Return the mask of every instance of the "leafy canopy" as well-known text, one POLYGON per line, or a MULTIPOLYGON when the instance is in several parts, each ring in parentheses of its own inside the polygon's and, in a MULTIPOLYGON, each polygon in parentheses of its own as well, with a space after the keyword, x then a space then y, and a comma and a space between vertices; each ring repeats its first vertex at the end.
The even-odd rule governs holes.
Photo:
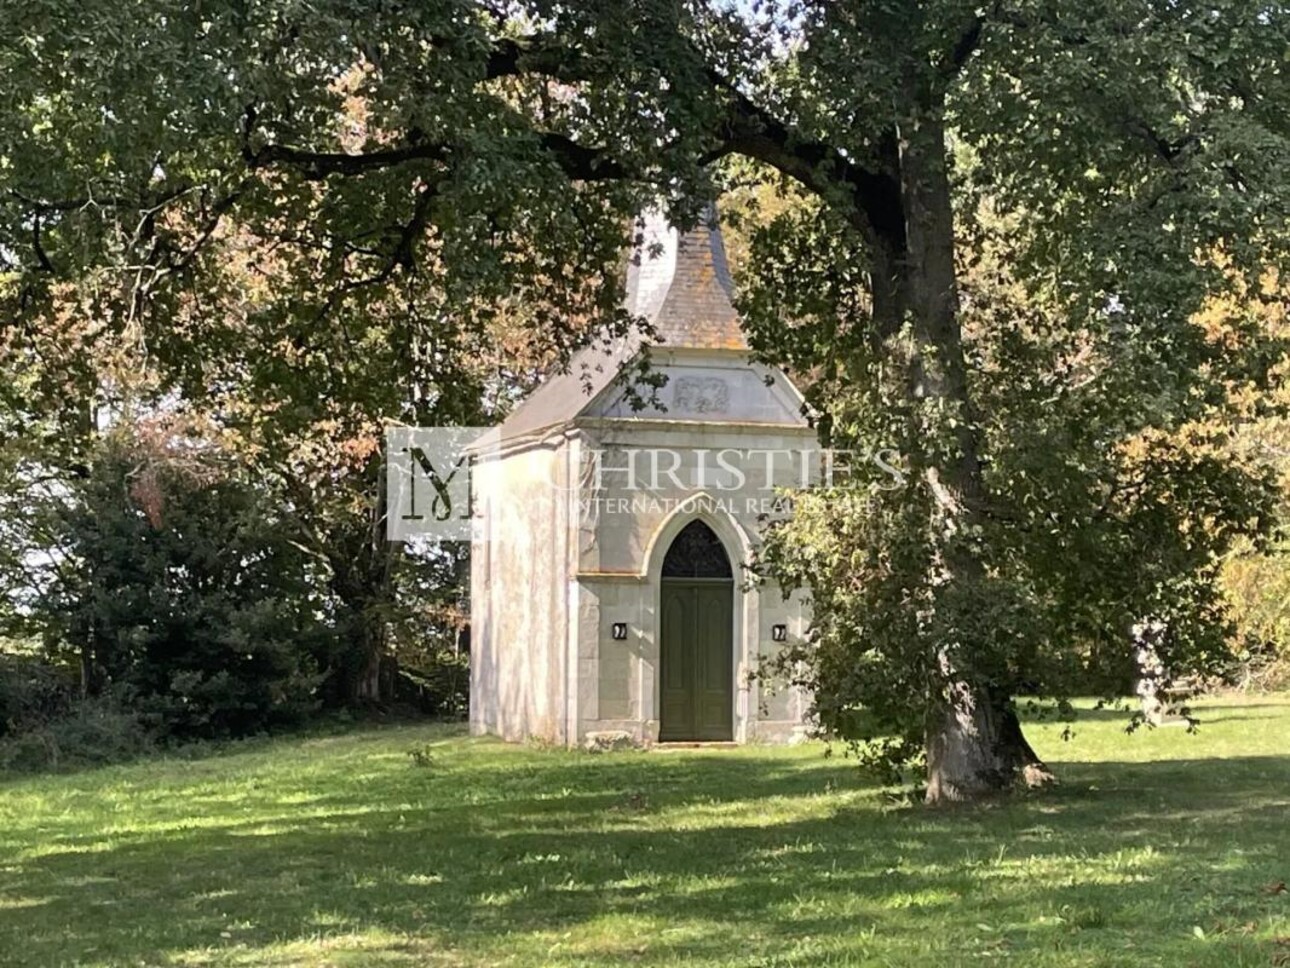
POLYGON ((1131 626, 1155 618, 1170 628, 1165 657, 1176 670, 1212 667, 1225 621, 1213 584, 1216 560, 1237 536, 1259 533, 1267 516, 1266 475, 1256 462, 1231 461, 1220 441, 1236 400, 1260 393, 1279 349, 1260 326, 1261 279, 1286 265, 1290 192, 1286 62, 1290 13, 1278 2, 810 0, 745 4, 665 0, 204 3, 35 0, 0 13, 0 71, 8 96, 0 111, 0 258, 6 262, 5 305, 19 334, 70 310, 137 337, 190 398, 235 384, 269 406, 275 428, 331 410, 365 419, 466 418, 483 390, 527 374, 503 362, 491 380, 478 369, 504 332, 523 333, 529 361, 560 357, 593 329, 623 327, 617 268, 632 214, 660 196, 683 221, 730 178, 778 182, 801 198, 755 232, 742 297, 758 351, 801 375, 831 443, 858 449, 895 446, 911 462, 905 490, 875 492, 863 506, 822 495, 772 540, 762 563, 773 575, 813 587, 817 630, 801 656, 826 724, 897 740, 886 752, 905 757, 960 680, 1009 697, 1024 689, 1064 694, 1090 669, 1103 679, 1125 670, 1131 626), (1220 297, 1239 292, 1215 328, 1197 321, 1220 297))

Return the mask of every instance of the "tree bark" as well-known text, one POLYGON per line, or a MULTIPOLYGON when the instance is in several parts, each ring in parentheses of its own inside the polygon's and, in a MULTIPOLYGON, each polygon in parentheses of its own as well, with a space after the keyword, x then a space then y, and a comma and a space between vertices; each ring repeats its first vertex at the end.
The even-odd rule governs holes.
POLYGON ((953 699, 931 718, 927 736, 928 779, 926 801, 932 804, 970 802, 1006 792, 1018 786, 1033 788, 1045 786, 1055 781, 1051 772, 1038 756, 1025 738, 1015 709, 1010 701, 1000 700, 989 692, 958 683, 952 687, 953 699))
MULTIPOLYGON (((374 563, 370 559, 354 562, 351 569, 339 571, 333 581, 333 588, 346 613, 346 619, 342 626, 348 633, 351 645, 341 657, 340 672, 340 699, 346 704, 360 706, 378 705, 391 700, 391 678, 383 674, 392 657, 389 653, 389 638, 386 614, 391 596, 391 591, 381 572, 367 566, 374 563)), ((364 555, 378 555, 388 552, 382 547, 363 549, 364 555)))
POLYGON ((1006 761, 1014 772, 1014 781, 1028 788, 1037 788, 1056 783, 1056 778, 1025 738, 1015 706, 1010 701, 1000 710, 1000 746, 1004 753, 1006 761))
POLYGON ((389 698, 384 690, 382 672, 386 653, 383 630, 373 627, 376 621, 369 615, 361 615, 358 620, 363 624, 362 637, 363 643, 360 653, 361 665, 353 679, 349 692, 349 699, 351 703, 366 705, 380 704, 389 698), (378 641, 371 640, 379 635, 378 641))
MULTIPOLYGON (((875 264, 900 280, 875 291, 875 313, 900 312, 904 319, 879 319, 879 328, 902 343, 908 389, 916 415, 910 438, 910 465, 920 474, 932 498, 933 519, 930 523, 937 585, 961 584, 969 594, 984 584, 986 571, 978 543, 989 499, 980 456, 978 421, 963 350, 955 262, 955 237, 942 102, 937 94, 916 81, 908 87, 909 103, 915 106, 898 127, 897 138, 901 206, 905 217, 903 253, 888 251, 875 264)), ((937 676, 926 723, 927 803, 971 801, 1004 792, 1020 781, 1039 785, 1053 778, 1025 740, 1011 699, 1000 686, 974 670, 972 643, 945 643, 932 659, 937 676)))
POLYGON ((99 680, 95 658, 95 652, 92 642, 88 640, 81 644, 79 652, 80 682, 80 698, 83 700, 98 694, 100 690, 99 680))
POLYGON ((930 714, 926 738, 927 780, 926 801, 931 804, 973 801, 1004 791, 1011 786, 1014 772, 1003 741, 1003 727, 997 712, 982 692, 963 681, 948 687, 948 701, 930 714))
POLYGON ((1166 719, 1166 704, 1162 695, 1166 672, 1157 650, 1164 633, 1164 624, 1158 620, 1146 620, 1135 624, 1132 631, 1137 678, 1134 685, 1134 691, 1140 697, 1142 720, 1152 726, 1162 726, 1166 719))
MULTIPOLYGON (((386 540, 384 466, 377 457, 362 470, 371 499, 366 518, 361 522, 340 521, 311 533, 311 542, 330 570, 329 585, 338 607, 337 624, 343 639, 340 650, 334 655, 328 673, 330 695, 339 703, 354 706, 380 705, 393 699, 394 676, 390 673, 395 661, 390 652, 389 616, 397 600, 392 570, 402 547, 386 540)), ((296 496, 299 503, 321 517, 325 506, 306 490, 296 496)), ((323 500, 334 500, 336 495, 327 495, 323 500)))

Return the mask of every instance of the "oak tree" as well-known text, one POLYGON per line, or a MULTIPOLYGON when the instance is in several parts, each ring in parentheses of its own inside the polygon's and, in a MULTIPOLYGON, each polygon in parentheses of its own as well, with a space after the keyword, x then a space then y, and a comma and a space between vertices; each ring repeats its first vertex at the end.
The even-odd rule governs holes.
POLYGON ((1290 16, 1280 3, 1225 0, 1196 4, 1147 0, 793 0, 731 4, 710 0, 318 0, 314 2, 34 0, 0 14, 6 103, 0 107, 1 255, 13 275, 4 292, 14 326, 35 325, 58 284, 76 283, 109 326, 137 328, 189 396, 206 390, 227 334, 213 294, 228 293, 229 240, 249 233, 260 259, 286 266, 247 323, 278 335, 275 352, 253 364, 278 382, 358 348, 333 344, 333 326, 372 292, 407 292, 438 333, 483 333, 500 312, 521 313, 554 349, 567 350, 584 318, 623 327, 617 266, 631 215, 660 196, 679 220, 694 219, 734 158, 748 159, 811 199, 810 223, 777 220, 764 233, 744 285, 759 352, 817 376, 825 438, 842 446, 887 438, 907 460, 907 488, 873 512, 831 503, 782 546, 782 571, 815 587, 818 647, 806 655, 824 719, 839 727, 860 702, 896 757, 924 751, 932 801, 972 798, 1004 788, 1034 763, 1012 708, 1018 689, 1058 692, 1066 624, 1045 619, 1075 613, 1089 650, 1125 649, 1126 623, 1179 602, 1177 661, 1203 655, 1208 558, 1232 533, 1255 528, 1260 502, 1229 467, 1151 451, 1152 433, 1173 434, 1222 404, 1233 383, 1260 383, 1270 354, 1255 340, 1211 340, 1192 320, 1208 295, 1284 262, 1288 210, 1285 62, 1290 16), (1008 278, 1026 297, 1000 303, 969 287, 964 245, 989 209, 1008 278))

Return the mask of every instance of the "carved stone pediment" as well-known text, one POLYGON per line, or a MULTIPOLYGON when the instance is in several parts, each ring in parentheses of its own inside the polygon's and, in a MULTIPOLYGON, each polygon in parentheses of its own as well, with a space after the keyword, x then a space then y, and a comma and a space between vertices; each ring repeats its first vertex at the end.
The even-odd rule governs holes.
POLYGON ((730 387, 726 380, 718 377, 704 376, 702 377, 680 377, 675 382, 673 401, 675 409, 683 413, 704 414, 727 414, 730 406, 730 387))

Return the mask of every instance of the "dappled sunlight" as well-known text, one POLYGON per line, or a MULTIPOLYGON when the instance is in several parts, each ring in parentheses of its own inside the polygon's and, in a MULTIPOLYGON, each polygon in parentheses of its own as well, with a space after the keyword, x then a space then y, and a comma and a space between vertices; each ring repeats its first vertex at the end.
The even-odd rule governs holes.
POLYGON ((374 966, 378 968, 400 968, 404 966, 447 966, 461 964, 445 947, 431 939, 377 930, 324 933, 294 941, 257 946, 231 944, 226 947, 190 949, 168 952, 168 962, 186 968, 205 968, 216 965, 243 968, 327 968, 339 964, 374 966))
POLYGON ((0 898, 0 910, 11 910, 36 908, 49 903, 53 899, 48 897, 34 897, 11 896, 0 898))
POLYGON ((1158 736, 1123 736, 1114 720, 1089 721, 1065 744, 1050 723, 1032 729, 1064 781, 1056 790, 978 808, 942 811, 897 805, 844 761, 823 758, 820 747, 587 755, 447 737, 435 727, 390 728, 322 740, 288 741, 199 763, 165 761, 12 783, 0 811, 11 859, 0 876, 0 943, 30 964, 323 965, 430 965, 743 964, 754 949, 767 961, 922 964, 1011 957, 1027 965, 1084 963, 1267 964, 1270 939, 1290 934, 1287 898, 1262 889, 1290 873, 1290 748, 1290 704, 1264 703, 1256 712, 1269 723, 1244 751, 1235 748, 1246 723, 1213 714, 1214 727, 1157 756, 1158 736), (429 766, 415 766, 406 750, 433 744, 429 766), (102 907, 113 916, 86 920, 76 912, 102 907))

